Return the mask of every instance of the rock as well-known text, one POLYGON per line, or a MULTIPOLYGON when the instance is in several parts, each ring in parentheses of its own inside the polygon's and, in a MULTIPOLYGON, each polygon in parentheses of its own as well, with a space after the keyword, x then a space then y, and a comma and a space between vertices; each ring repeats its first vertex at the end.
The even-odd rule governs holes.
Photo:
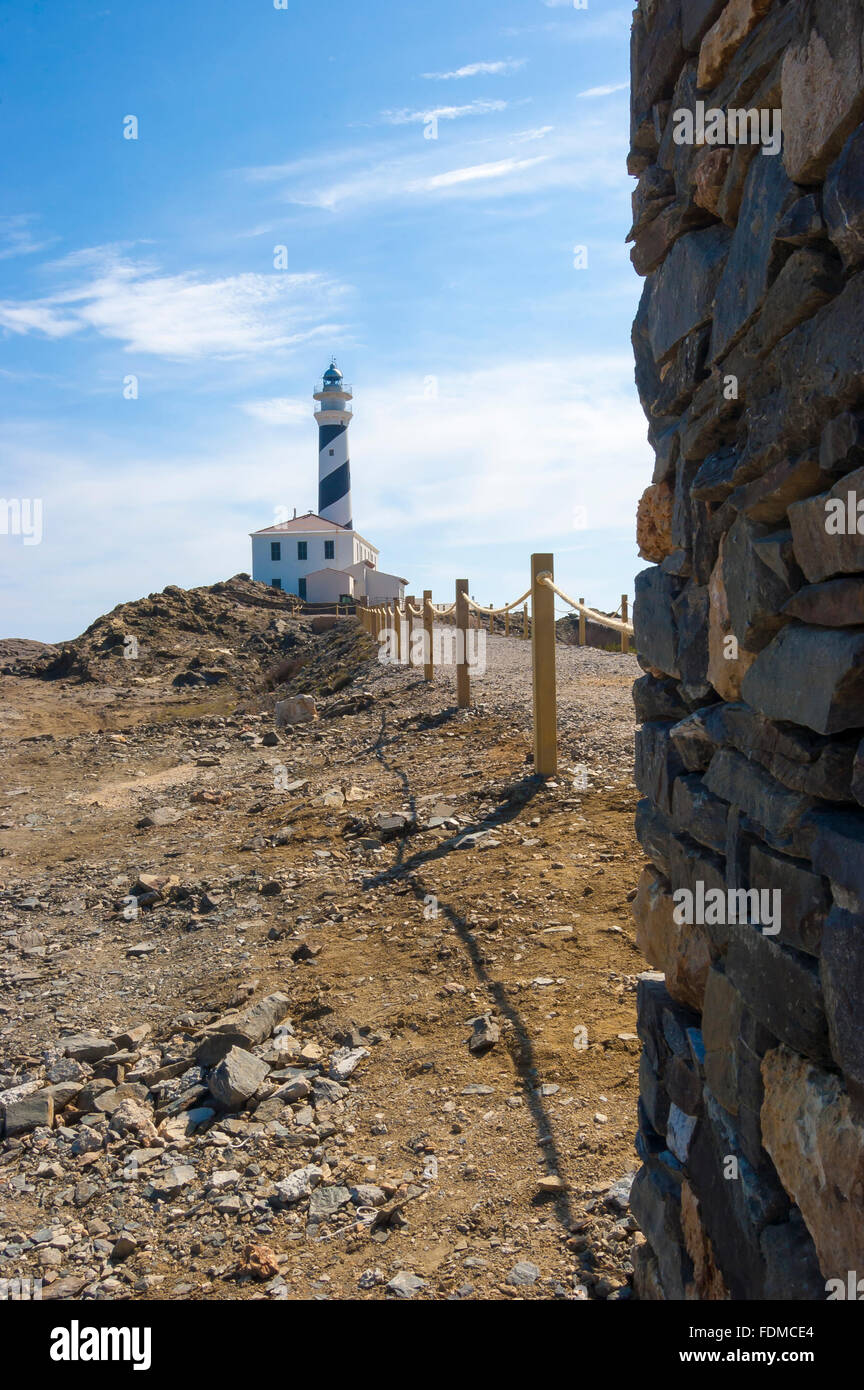
POLYGON ((386 1283, 387 1290, 400 1299, 411 1299, 429 1285, 426 1281, 410 1271, 401 1271, 386 1283))
POLYGON ((864 903, 864 813, 817 809, 809 814, 805 823, 810 835, 809 850, 814 870, 855 896, 859 902, 864 903))
POLYGON ((851 133, 864 117, 864 15, 857 0, 812 0, 806 13, 810 21, 810 31, 790 45, 783 59, 782 74, 784 149, 783 158, 790 178, 803 185, 820 183, 851 133))
POLYGON ((53 1124, 54 1116, 54 1099, 46 1090, 41 1090, 17 1100, 7 1101, 3 1107, 5 1134, 7 1138, 26 1133, 43 1126, 50 1128, 53 1124))
POLYGON ((538 1266, 529 1261, 518 1261, 508 1273, 506 1280, 507 1284, 515 1286, 531 1286, 539 1279, 541 1271, 538 1266))
POLYGON ((637 649, 655 674, 678 677, 680 673, 677 662, 677 635, 673 607, 682 590, 681 582, 658 567, 652 567, 636 575, 636 596, 633 618, 635 638, 637 649))
POLYGON ((697 80, 699 89, 704 90, 714 87, 725 71, 730 61, 749 34, 770 9, 772 0, 729 0, 716 21, 706 34, 700 48, 697 80))
POLYGON ((277 702, 275 708, 275 723, 277 729, 306 722, 317 720, 318 714, 316 703, 313 697, 308 695, 301 695, 277 702))
POLYGON ((833 1057, 845 1076, 848 1088, 860 1105, 864 1098, 864 1038, 860 1024, 860 1002, 864 988, 864 910, 852 912, 835 905, 826 918, 822 939, 821 974, 833 1057))
POLYGON ((277 1205, 293 1205, 312 1192, 323 1179, 323 1170, 315 1164, 310 1164, 295 1170, 285 1178, 275 1183, 277 1205))
POLYGON ((175 825, 185 818, 187 812, 169 807, 159 807, 136 823, 136 828, 142 829, 156 827, 165 827, 175 825))
POLYGON ((809 582, 818 582, 840 573, 856 573, 864 569, 864 533, 858 530, 859 519, 864 526, 864 519, 857 510, 857 502, 864 502, 864 467, 848 474, 826 493, 793 504, 788 510, 797 561, 809 582))
POLYGON ((718 207, 724 183, 727 177, 732 156, 732 151, 726 147, 704 149, 692 167, 693 197, 697 205, 714 216, 719 216, 718 207))
POLYGON ((227 1014, 211 1026, 211 1032, 246 1039, 240 1045, 248 1049, 264 1041, 287 1016, 290 1010, 290 1000, 284 993, 276 992, 265 997, 244 1010, 227 1014))
POLYGON ((714 226, 692 233, 676 242, 667 258, 649 281, 650 289, 647 311, 647 336, 655 362, 665 362, 684 337, 710 320, 713 309, 715 294, 729 250, 730 234, 726 228, 714 226))
POLYGON ((640 557, 659 563, 674 550, 671 533, 674 494, 667 482, 651 485, 642 495, 637 509, 637 541, 640 557))
POLYGON ((710 965, 710 946, 704 930, 697 926, 683 926, 676 923, 673 915, 675 906, 670 882, 650 864, 642 871, 632 909, 636 930, 636 944, 640 952, 651 965, 665 973, 667 986, 671 996, 697 1009, 701 1009, 707 975, 710 965))
POLYGON ((187 1187, 196 1180, 196 1169, 190 1165, 175 1165, 162 1174, 154 1175, 150 1185, 154 1195, 168 1201, 175 1197, 187 1187))
POLYGON ((783 1183, 800 1209, 817 1251, 822 1274, 826 1279, 841 1278, 845 1285, 848 1271, 864 1267, 864 1129, 852 1116, 849 1099, 840 1078, 784 1047, 779 1047, 767 1053, 762 1064, 765 1094, 762 1112, 763 1140, 783 1183))
POLYGON ((209 1081, 210 1092, 219 1105, 229 1110, 242 1108, 254 1094, 267 1075, 269 1069, 266 1063, 240 1047, 232 1047, 226 1056, 211 1073, 209 1081))
POLYGON ((726 964, 727 979, 740 994, 747 1005, 774 1036, 801 1054, 821 1063, 830 1063, 831 1056, 822 990, 818 967, 811 957, 777 944, 753 925, 729 925, 730 943, 726 964))
POLYGON ((776 242, 776 233, 784 215, 800 194, 787 176, 780 158, 760 157, 753 158, 746 181, 738 225, 732 238, 727 261, 717 284, 709 359, 714 362, 723 357, 746 329, 765 298, 773 274, 778 267, 780 250, 776 242))
POLYGON ((758 891, 779 891, 781 895, 781 932, 775 939, 778 943, 818 957, 820 953, 823 928, 830 905, 830 901, 821 876, 811 870, 807 862, 778 855, 763 845, 754 843, 749 854, 749 886, 758 891))
POLYGON ((793 624, 783 629, 758 656, 742 681, 742 696, 749 704, 772 719, 792 721, 822 734, 830 734, 861 726, 862 701, 864 697, 864 635, 862 631, 808 627, 793 624))
POLYGON ((330 1060, 329 1075, 331 1079, 340 1082, 348 1079, 353 1073, 364 1058, 370 1055, 369 1050, 364 1047, 352 1048, 343 1047, 333 1054, 330 1060))
POLYGON ((725 700, 736 700, 740 698, 743 679, 756 657, 756 653, 743 648, 736 637, 731 645, 728 639, 733 636, 724 576, 725 566, 725 536, 709 580, 708 660, 707 677, 715 691, 725 700))
POLYGON ((490 1015, 484 1015, 472 1020, 472 1032, 469 1041, 469 1049, 474 1053, 483 1053, 492 1048, 500 1040, 500 1027, 492 1019, 490 1015))
POLYGON ((318 1186, 311 1193, 309 1209, 309 1221, 315 1221, 326 1220, 343 1206, 351 1201, 351 1193, 347 1187, 339 1185, 332 1186, 318 1186))
POLYGON ((798 590, 784 606, 783 615, 816 626, 839 627, 851 627, 864 626, 864 577, 837 579, 804 587, 798 590))
POLYGON ((240 1276, 250 1277, 258 1282, 264 1282, 278 1277, 280 1271, 277 1254, 269 1247, 262 1244, 249 1244, 244 1249, 236 1273, 240 1276))
POLYGON ((339 620, 336 615, 319 614, 312 618, 310 625, 311 630, 314 634, 319 635, 325 632, 333 630, 338 624, 339 620))
POLYGON ((76 1061, 92 1063, 98 1061, 116 1051, 114 1040, 102 1038, 94 1034, 87 1033, 73 1035, 61 1038, 60 1045, 63 1049, 64 1055, 76 1061))
POLYGON ((828 234, 840 253, 847 270, 856 269, 864 260, 864 127, 859 127, 850 137, 836 162, 832 165, 824 190, 824 208, 828 234))

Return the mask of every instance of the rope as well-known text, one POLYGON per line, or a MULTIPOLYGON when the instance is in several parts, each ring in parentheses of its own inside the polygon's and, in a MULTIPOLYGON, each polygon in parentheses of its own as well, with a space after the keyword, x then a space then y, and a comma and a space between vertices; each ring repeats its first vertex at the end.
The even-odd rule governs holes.
POLYGON ((487 615, 501 615, 513 610, 520 605, 531 596, 530 588, 526 593, 506 606, 499 608, 487 607, 483 607, 475 603, 471 598, 466 596, 466 600, 469 607, 476 612, 487 615))
POLYGON ((614 630, 632 635, 634 630, 632 624, 610 618, 606 615, 589 608, 575 600, 558 588, 548 576, 538 576, 538 582, 547 586, 573 609, 599 624, 614 630))

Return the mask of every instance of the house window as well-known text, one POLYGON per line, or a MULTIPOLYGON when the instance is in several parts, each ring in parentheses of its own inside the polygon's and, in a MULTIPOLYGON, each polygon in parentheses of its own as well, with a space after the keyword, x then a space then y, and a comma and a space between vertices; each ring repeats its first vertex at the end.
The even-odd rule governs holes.
POLYGON ((324 555, 325 559, 333 559, 335 555, 335 541, 325 541, 324 546, 324 555))
POLYGON ((307 558, 307 553, 308 543, 304 541, 297 543, 297 559, 304 562, 307 558))
POLYGON ((305 577, 299 579, 298 585, 299 597, 304 601, 306 600, 307 592, 307 582, 305 577))
POLYGON ((271 542, 270 548, 272 561, 281 561, 281 542, 271 542))
POLYGON ((333 457, 335 455, 335 451, 332 447, 329 450, 329 456, 333 457))
POLYGON ((282 590, 282 582, 280 578, 272 578, 271 581, 271 586, 275 589, 282 590))

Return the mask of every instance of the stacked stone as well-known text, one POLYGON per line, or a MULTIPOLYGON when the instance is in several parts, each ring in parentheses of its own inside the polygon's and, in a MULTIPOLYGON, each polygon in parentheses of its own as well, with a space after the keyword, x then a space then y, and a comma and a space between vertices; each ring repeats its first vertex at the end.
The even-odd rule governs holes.
POLYGON ((632 36, 633 263, 647 279, 633 332, 637 382, 656 456, 655 476, 638 509, 641 554, 654 563, 638 577, 634 637, 644 675, 636 682, 638 833, 648 859, 634 906, 640 947, 654 970, 640 981, 641 1093, 633 1208, 647 1238, 636 1272, 639 1296, 672 1299, 823 1300, 852 1275, 864 1279, 864 533, 864 409, 864 6, 860 0, 639 0, 632 36), (677 143, 678 111, 714 109, 782 113, 783 151, 773 155, 752 144, 677 143), (716 908, 688 914, 683 889, 716 908), (776 924, 757 906, 778 901, 776 924))

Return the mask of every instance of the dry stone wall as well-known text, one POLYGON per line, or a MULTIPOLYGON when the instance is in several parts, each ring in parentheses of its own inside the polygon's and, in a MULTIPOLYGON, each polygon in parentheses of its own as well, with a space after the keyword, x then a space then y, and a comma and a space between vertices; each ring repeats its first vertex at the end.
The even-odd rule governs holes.
POLYGON ((633 332, 637 383, 656 457, 654 476, 639 506, 640 553, 653 564, 638 576, 634 623, 642 677, 636 682, 638 833, 648 859, 634 906, 640 947, 652 968, 640 981, 641 1092, 633 1209, 647 1239, 638 1260, 636 1287, 642 1298, 820 1300, 851 1295, 864 1275, 864 3, 860 0, 639 0, 632 31, 633 264, 646 281, 633 332))

